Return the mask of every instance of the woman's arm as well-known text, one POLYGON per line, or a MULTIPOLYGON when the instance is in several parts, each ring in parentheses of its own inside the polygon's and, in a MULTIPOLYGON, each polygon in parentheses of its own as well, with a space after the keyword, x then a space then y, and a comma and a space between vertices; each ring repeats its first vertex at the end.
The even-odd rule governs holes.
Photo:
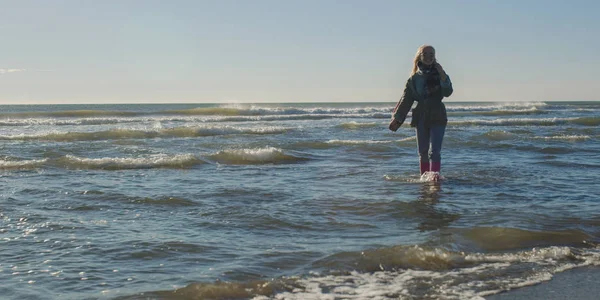
POLYGON ((393 118, 389 126, 389 130, 395 131, 402 125, 405 120, 407 115, 411 108, 414 102, 414 99, 412 95, 412 90, 410 86, 411 79, 408 79, 403 93, 393 112, 393 118))

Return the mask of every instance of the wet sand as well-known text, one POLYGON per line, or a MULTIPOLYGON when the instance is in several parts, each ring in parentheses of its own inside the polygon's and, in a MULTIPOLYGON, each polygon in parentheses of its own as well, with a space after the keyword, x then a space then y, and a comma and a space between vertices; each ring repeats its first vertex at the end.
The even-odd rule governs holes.
POLYGON ((560 300, 566 299, 577 300, 592 300, 600 299, 600 266, 587 267, 569 270, 555 275, 552 280, 536 285, 513 290, 486 297, 486 300, 560 300))

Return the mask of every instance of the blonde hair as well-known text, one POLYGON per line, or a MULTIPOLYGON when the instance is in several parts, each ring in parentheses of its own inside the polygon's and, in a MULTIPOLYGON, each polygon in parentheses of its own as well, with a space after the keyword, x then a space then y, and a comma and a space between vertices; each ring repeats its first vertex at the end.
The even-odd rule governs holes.
POLYGON ((434 47, 430 45, 425 44, 421 46, 420 46, 417 51, 414 58, 413 62, 413 66, 411 74, 411 76, 415 74, 418 70, 418 64, 421 58, 421 56, 424 50, 428 48, 431 48, 435 53, 435 49, 434 47))

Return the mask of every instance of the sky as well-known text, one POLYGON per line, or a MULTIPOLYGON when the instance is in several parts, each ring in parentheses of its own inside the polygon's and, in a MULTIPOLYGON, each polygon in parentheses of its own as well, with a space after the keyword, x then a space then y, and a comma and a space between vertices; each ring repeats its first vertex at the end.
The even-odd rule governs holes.
POLYGON ((229 103, 296 102, 396 102, 410 73, 416 49, 423 44, 432 44, 436 49, 437 58, 452 80, 455 92, 447 101, 495 101, 518 102, 599 100, 600 48, 600 1, 568 0, 446 0, 414 1, 394 0, 239 0, 190 1, 178 0, 0 0, 0 104, 101 103, 229 103))

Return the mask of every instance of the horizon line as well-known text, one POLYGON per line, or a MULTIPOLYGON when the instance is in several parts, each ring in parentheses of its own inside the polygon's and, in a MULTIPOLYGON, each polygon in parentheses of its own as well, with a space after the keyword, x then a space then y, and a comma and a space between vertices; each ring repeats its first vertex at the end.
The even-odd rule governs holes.
MULTIPOLYGON (((393 101, 309 101, 269 102, 243 102, 237 101, 215 102, 134 102, 105 102, 99 103, 75 102, 71 103, 47 102, 21 103, 4 103, 0 102, 0 105, 20 105, 24 106, 29 105, 120 105, 131 105, 135 104, 144 105, 150 105, 154 104, 158 105, 175 104, 213 104, 217 105, 222 104, 298 104, 315 103, 328 104, 361 103, 397 103, 398 99, 393 101)), ((517 100, 446 100, 445 103, 466 103, 464 102, 473 103, 538 103, 540 102, 545 103, 568 102, 600 102, 600 100, 533 100, 529 101, 517 100)))

